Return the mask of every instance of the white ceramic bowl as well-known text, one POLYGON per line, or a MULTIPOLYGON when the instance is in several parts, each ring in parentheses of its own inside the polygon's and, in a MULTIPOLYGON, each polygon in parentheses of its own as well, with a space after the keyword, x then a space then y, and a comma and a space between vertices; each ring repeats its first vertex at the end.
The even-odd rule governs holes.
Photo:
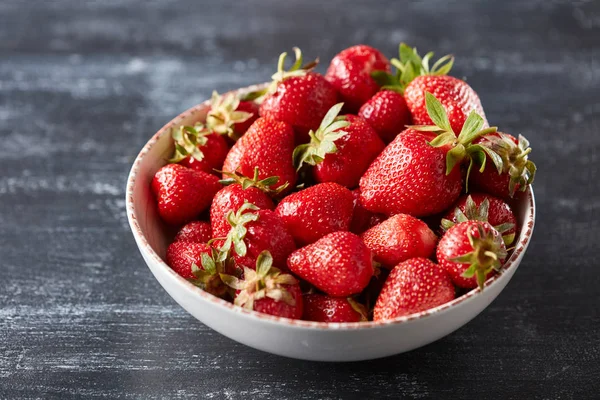
MULTIPOLYGON (((505 287, 519 266, 532 234, 535 217, 535 204, 533 191, 528 189, 513 206, 520 228, 515 248, 507 262, 502 273, 487 281, 484 290, 473 290, 446 304, 415 314, 384 322, 344 323, 321 323, 280 318, 243 309, 211 295, 192 285, 169 268, 163 260, 169 243, 164 226, 158 216, 154 198, 150 189, 150 183, 156 171, 165 164, 173 149, 169 134, 170 128, 183 124, 190 125, 205 118, 209 103, 203 103, 186 111, 168 123, 153 136, 138 155, 133 165, 127 182, 126 203, 128 219, 135 239, 143 257, 154 276, 172 298, 191 314, 203 323, 227 337, 254 348, 276 354, 300 359, 324 361, 351 361, 373 359, 405 352, 425 345, 439 339, 461 327, 487 307, 505 287)), ((246 92, 258 87, 250 87, 239 91, 246 92)))

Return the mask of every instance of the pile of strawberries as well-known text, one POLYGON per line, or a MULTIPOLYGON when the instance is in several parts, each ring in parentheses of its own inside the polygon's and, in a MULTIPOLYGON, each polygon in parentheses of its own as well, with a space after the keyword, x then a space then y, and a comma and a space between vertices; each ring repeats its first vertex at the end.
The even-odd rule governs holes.
POLYGON ((469 289, 484 287, 485 280, 501 270, 519 227, 507 201, 520 195, 533 180, 536 166, 527 158, 531 150, 524 136, 516 138, 489 126, 477 94, 466 82, 448 75, 454 58, 447 55, 431 65, 433 53, 420 57, 416 50, 402 43, 398 59, 389 60, 379 51, 364 44, 348 48, 334 57, 325 76, 313 71, 316 62, 303 65, 301 51, 295 48, 296 61, 288 71, 284 69, 286 54, 282 54, 271 83, 259 91, 240 96, 214 94, 206 120, 191 126, 181 126, 171 130, 175 149, 171 162, 157 172, 152 183, 162 221, 178 231, 166 254, 167 264, 180 275, 210 293, 251 310, 282 317, 328 322, 351 322, 392 319, 442 305, 469 289))

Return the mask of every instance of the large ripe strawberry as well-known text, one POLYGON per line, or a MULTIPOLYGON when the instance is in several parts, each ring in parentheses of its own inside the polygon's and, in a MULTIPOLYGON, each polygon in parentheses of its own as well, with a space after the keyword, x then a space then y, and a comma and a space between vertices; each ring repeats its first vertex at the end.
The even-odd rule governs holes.
MULTIPOLYGON (((253 178, 249 178, 238 174, 232 174, 226 173, 228 179, 222 180, 221 183, 228 185, 216 193, 213 199, 210 211, 210 217, 214 237, 223 237, 227 235, 231 227, 226 218, 229 212, 238 210, 246 202, 254 204, 259 209, 266 209, 273 210, 275 206, 271 198, 267 193, 272 194, 278 192, 272 190, 271 186, 275 185, 278 181, 278 177, 271 177, 261 180, 257 177, 261 174, 256 167, 253 178)), ((286 189, 283 186, 278 189, 286 189)))
POLYGON ((422 258, 413 258, 405 261, 394 268, 388 277, 377 300, 374 310, 373 321, 379 321, 392 319, 420 312, 447 303, 455 298, 455 289, 447 273, 441 268, 428 259, 422 258))
POLYGON ((293 164, 294 138, 294 132, 291 126, 287 123, 266 118, 258 118, 244 135, 235 144, 228 153, 223 166, 224 178, 228 178, 228 174, 239 173, 245 176, 253 176, 255 168, 259 168, 259 179, 266 179, 274 176, 278 176, 278 182, 271 187, 275 190, 287 184, 287 191, 292 189, 296 182, 296 170, 293 164))
POLYGON ((329 233, 348 230, 352 219, 353 207, 353 197, 351 192, 346 188, 335 183, 322 183, 291 194, 283 199, 274 210, 279 215, 299 246, 305 245, 316 241, 329 233))
POLYGON ((221 275, 222 280, 229 286, 237 291, 234 300, 234 304, 255 311, 280 317, 295 319, 301 319, 303 314, 303 298, 298 282, 292 275, 282 273, 279 269, 273 267, 273 259, 268 251, 262 251, 257 259, 254 270, 247 267, 244 268, 244 279, 240 279, 231 275, 221 275))
POLYGON ((295 274, 329 295, 336 297, 345 297, 360 293, 369 283, 374 271, 371 252, 357 235, 347 232, 339 231, 324 236, 316 242, 296 250, 288 257, 287 264, 290 270, 295 274))
POLYGON ((247 130, 258 117, 258 107, 254 102, 248 101, 240 101, 239 97, 232 93, 221 96, 215 91, 213 91, 211 102, 211 106, 206 119, 206 124, 212 131, 228 137, 233 140, 239 139, 247 130))
POLYGON ((349 115, 337 117, 342 107, 341 102, 330 109, 316 132, 310 131, 309 135, 311 139, 309 143, 300 145, 294 150, 294 160, 299 170, 303 164, 313 165, 313 176, 317 182, 334 182, 352 189, 357 186, 361 176, 376 156, 382 151, 385 146, 375 131, 362 119, 354 115, 349 115))
POLYGON ((441 221, 441 226, 444 232, 457 223, 464 222, 469 220, 486 221, 490 223, 496 230, 502 234, 504 241, 507 247, 514 241, 516 230, 516 218, 509 205, 499 198, 483 193, 472 193, 468 195, 463 195, 441 221))
POLYGON ((280 217, 271 210, 261 209, 250 203, 245 203, 238 210, 229 212, 226 219, 230 223, 231 227, 225 241, 217 241, 214 245, 221 245, 220 249, 223 254, 231 254, 237 265, 254 269, 259 254, 265 250, 269 251, 278 267, 285 268, 287 256, 296 249, 294 241, 280 217))
POLYGON ((203 221, 192 221, 181 228, 174 238, 174 242, 206 243, 212 239, 212 233, 211 224, 207 222, 203 221))
POLYGON ((482 290, 486 280, 501 268, 507 255, 506 248, 500 233, 493 228, 488 222, 474 221, 465 221, 452 226, 441 238, 436 251, 436 255, 439 265, 447 271, 455 285, 470 289, 479 286, 482 290))
POLYGON ((369 211, 364 208, 360 202, 360 189, 356 189, 352 191, 353 199, 353 215, 350 227, 351 232, 359 235, 364 232, 368 229, 382 222, 386 219, 386 216, 382 214, 376 214, 369 211))
POLYGON ((418 257, 427 258, 431 257, 434 253, 437 242, 437 237, 423 221, 406 214, 397 214, 364 232, 361 236, 365 244, 373 253, 375 261, 379 262, 385 267, 390 269, 405 260, 418 257))
POLYGON ((532 184, 536 173, 536 166, 529 158, 530 151, 529 142, 524 136, 520 135, 518 139, 508 134, 497 132, 497 133, 484 136, 477 141, 480 145, 490 149, 500 156, 502 161, 496 164, 497 169, 491 168, 486 168, 482 171, 476 170, 471 175, 471 180, 474 186, 483 191, 505 199, 512 197, 519 191, 525 191, 528 185, 532 184))
POLYGON ((256 95, 261 95, 260 116, 288 123, 292 126, 296 132, 298 142, 308 142, 308 130, 316 130, 327 112, 337 101, 337 94, 335 88, 321 75, 311 71, 317 62, 302 66, 302 54, 298 48, 294 48, 296 61, 289 71, 284 71, 284 63, 287 53, 281 54, 278 64, 278 70, 272 77, 273 81, 269 87, 256 95))
POLYGON ((337 54, 332 60, 326 73, 325 77, 336 89, 345 105, 345 109, 349 112, 356 113, 363 104, 379 90, 379 85, 370 75, 376 71, 390 72, 390 64, 387 58, 378 50, 369 46, 363 45, 357 45, 346 49, 337 54))
POLYGON ((200 171, 196 171, 178 164, 168 164, 160 169, 155 175, 152 182, 152 189, 157 199, 159 214, 164 221, 172 225, 182 225, 193 220, 210 206, 213 196, 222 187, 217 176, 200 171))
POLYGON ((221 135, 210 130, 202 124, 199 123, 194 126, 182 126, 172 129, 171 134, 174 141, 175 149, 173 156, 169 161, 173 163, 178 163, 192 169, 209 173, 215 173, 215 170, 221 168, 229 149, 227 142, 221 135))
POLYGON ((304 303, 304 310, 303 319, 309 321, 339 323, 367 321, 367 315, 365 307, 351 298, 340 298, 314 293, 304 295, 303 299, 304 303))
POLYGON ((401 132, 405 129, 406 125, 410 125, 412 120, 410 112, 402 94, 392 90, 381 90, 368 100, 359 110, 358 116, 362 118, 373 127, 380 137, 385 143, 389 143, 401 132))

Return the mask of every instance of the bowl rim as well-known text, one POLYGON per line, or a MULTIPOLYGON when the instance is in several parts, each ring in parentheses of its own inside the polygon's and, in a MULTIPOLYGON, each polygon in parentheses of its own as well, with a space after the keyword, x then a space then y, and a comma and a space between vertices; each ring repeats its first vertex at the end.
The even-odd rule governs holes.
MULTIPOLYGON (((179 125, 182 120, 205 111, 210 104, 208 100, 190 108, 177 116, 160 128, 143 147, 134 161, 127 180, 126 191, 126 209, 128 221, 136 242, 141 252, 146 251, 157 263, 160 267, 176 281, 180 289, 192 292, 202 301, 209 301, 222 307, 226 310, 245 314, 250 318, 279 325, 309 329, 328 330, 347 330, 370 329, 396 325, 433 316, 441 312, 455 308, 462 303, 485 294, 479 288, 473 289, 449 302, 420 312, 383 321, 331 323, 299 320, 273 316, 242 308, 208 293, 192 284, 172 270, 161 257, 157 254, 149 243, 141 229, 136 216, 133 195, 137 177, 141 163, 163 135, 168 134, 171 128, 179 125)), ((534 194, 532 188, 528 187, 524 194, 526 198, 528 210, 528 215, 522 226, 518 241, 511 255, 504 265, 502 272, 487 280, 484 287, 489 287, 496 284, 506 275, 506 271, 512 268, 517 268, 519 261, 531 238, 535 222, 536 208, 534 194)), ((242 94, 262 88, 265 84, 259 84, 224 93, 231 93, 242 94)))

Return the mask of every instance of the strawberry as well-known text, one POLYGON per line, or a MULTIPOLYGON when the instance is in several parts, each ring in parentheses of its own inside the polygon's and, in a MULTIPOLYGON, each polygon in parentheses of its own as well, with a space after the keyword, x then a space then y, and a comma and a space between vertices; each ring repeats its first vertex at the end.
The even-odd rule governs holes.
POLYGON ((294 131, 288 123, 265 118, 258 118, 239 141, 238 140, 228 153, 223 166, 224 178, 228 178, 227 173, 232 174, 238 172, 245 176, 253 176, 255 168, 260 168, 259 180, 274 176, 279 177, 278 182, 271 188, 275 190, 287 184, 288 192, 295 184, 297 179, 292 157, 294 149, 294 131))
POLYGON ((303 298, 298 282, 292 275, 284 274, 278 269, 272 266, 274 261, 268 251, 262 251, 256 261, 255 270, 245 267, 243 280, 231 275, 221 275, 222 280, 229 286, 237 291, 233 304, 262 313, 292 319, 301 319, 303 312, 303 298))
POLYGON ((333 297, 345 297, 360 293, 368 284, 374 273, 374 269, 370 251, 358 236, 349 232, 338 231, 327 235, 315 242, 299 249, 290 254, 287 261, 288 268, 296 275, 310 283, 320 290, 333 297))
MULTIPOLYGON (((211 102, 211 106, 206 118, 206 124, 212 131, 228 137, 233 140, 239 139, 247 130, 258 117, 258 107, 254 102, 248 101, 241 101, 236 95, 231 93, 221 96, 215 91, 213 91, 211 102)), ((222 167, 219 164, 218 168, 222 167)))
MULTIPOLYGON (((210 211, 210 219, 214 237, 223 237, 227 235, 231 227, 226 218, 229 211, 236 211, 246 202, 254 204, 259 209, 264 209, 273 210, 275 206, 271 198, 267 193, 277 193, 270 188, 277 183, 279 177, 271 177, 261 180, 257 177, 261 174, 256 167, 253 178, 248 178, 242 175, 237 174, 223 173, 229 178, 221 181, 221 183, 227 185, 217 193, 213 199, 210 211)), ((285 189, 285 186, 281 186, 280 189, 285 189)))
POLYGON ((289 71, 284 71, 284 64, 287 53, 282 53, 279 59, 277 72, 272 76, 273 81, 269 87, 259 94, 261 95, 260 116, 288 123, 292 126, 296 132, 298 142, 307 142, 309 130, 316 130, 327 112, 337 101, 337 93, 334 87, 321 75, 310 71, 316 66, 315 62, 302 67, 302 55, 300 49, 294 48, 296 61, 289 71))
POLYGON ((166 256, 167 264, 178 274, 192 283, 208 292, 220 297, 226 293, 226 288, 222 283, 219 274, 225 271, 222 263, 215 263, 213 257, 216 257, 216 252, 209 245, 202 243, 195 243, 178 241, 169 245, 167 249, 166 256))
POLYGON ((528 185, 532 184, 536 173, 536 166, 529 158, 530 149, 529 142, 524 136, 520 135, 518 139, 508 134, 498 132, 498 133, 484 136, 479 139, 478 143, 483 146, 492 150, 500 156, 502 162, 496 163, 497 169, 486 168, 481 172, 475 170, 471 177, 474 186, 485 192, 489 193, 501 198, 506 199, 514 196, 517 191, 525 191, 528 185))
POLYGON ((312 293, 304 295, 303 299, 304 305, 304 312, 303 319, 309 321, 338 323, 347 322, 354 322, 367 321, 366 312, 366 308, 351 298, 344 298, 332 297, 325 295, 312 293))
POLYGON ((428 258, 434 254, 437 242, 437 237, 423 221, 406 214, 397 214, 364 232, 361 236, 365 244, 373 253, 375 261, 379 262, 385 267, 390 269, 402 262, 408 259, 421 257, 428 258))
POLYGON ((381 139, 386 143, 391 142, 399 133, 405 129, 405 126, 411 124, 411 115, 405 100, 402 94, 392 90, 382 90, 378 92, 365 103, 362 106, 358 112, 358 116, 362 118, 373 127, 381 139))
POLYGON ((352 191, 353 199, 353 215, 350 227, 351 232, 359 235, 368 229, 382 222, 386 219, 385 215, 372 213, 364 208, 359 201, 360 197, 360 189, 356 189, 352 191))
POLYGON ((182 225, 193 220, 210 206, 213 196, 221 187, 218 178, 211 174, 191 169, 178 164, 168 164, 160 169, 155 175, 152 182, 152 189, 157 199, 159 214, 164 221, 172 225, 182 225))
POLYGON ((210 241, 212 237, 212 233, 211 224, 207 222, 203 221, 192 221, 181 228, 174 238, 174 242, 206 243, 210 241))
POLYGON ((194 126, 181 126, 171 131, 175 146, 175 150, 173 155, 169 162, 178 163, 186 167, 199 171, 210 173, 215 173, 215 169, 220 169, 230 148, 225 139, 220 135, 209 130, 202 124, 199 123, 194 126))
POLYGON ((454 225, 442 236, 437 247, 436 254, 439 265, 448 272, 454 284, 462 288, 470 289, 479 286, 482 290, 486 280, 496 272, 500 270, 507 255, 506 248, 500 233, 493 228, 488 222, 474 221, 466 221, 454 225))
POLYGON ((353 197, 351 192, 344 187, 335 183, 321 183, 285 197, 278 205, 275 210, 276 214, 282 219, 285 225, 296 241, 299 246, 305 245, 316 241, 331 232, 348 230, 351 222, 353 209, 353 197))
POLYGON ((379 321, 392 319, 420 312, 447 303, 455 298, 455 290, 447 273, 431 261, 424 258, 413 258, 400 263, 393 269, 385 282, 374 309, 373 320, 379 321))
POLYGON ((231 254, 237 265, 250 268, 254 268, 257 258, 261 252, 266 250, 270 252, 276 265, 285 267, 287 256, 296 249, 293 237, 289 233, 280 217, 271 210, 261 209, 250 203, 246 203, 236 211, 229 211, 226 218, 231 223, 231 228, 225 240, 216 242, 220 247, 221 252, 231 254))
POLYGON ((308 135, 312 138, 309 143, 297 146, 293 155, 295 162, 299 170, 305 163, 313 166, 313 176, 317 182, 335 182, 349 188, 356 187, 362 175, 374 158, 382 151, 385 146, 376 133, 364 120, 354 115, 348 115, 336 118, 343 104, 339 103, 330 109, 316 132, 310 131, 308 135))
POLYGON ((469 220, 486 221, 490 223, 497 231, 501 233, 506 246, 508 246, 514 241, 516 229, 516 218, 509 205, 502 200, 496 197, 482 193, 473 193, 469 195, 463 195, 441 221, 441 226, 444 232, 457 223, 469 220))
POLYGON ((357 45, 346 49, 337 54, 332 60, 326 73, 325 77, 335 88, 338 92, 348 112, 357 112, 361 106, 379 90, 378 84, 370 75, 375 71, 390 72, 390 65, 388 59, 378 50, 369 46, 363 45, 357 45))

